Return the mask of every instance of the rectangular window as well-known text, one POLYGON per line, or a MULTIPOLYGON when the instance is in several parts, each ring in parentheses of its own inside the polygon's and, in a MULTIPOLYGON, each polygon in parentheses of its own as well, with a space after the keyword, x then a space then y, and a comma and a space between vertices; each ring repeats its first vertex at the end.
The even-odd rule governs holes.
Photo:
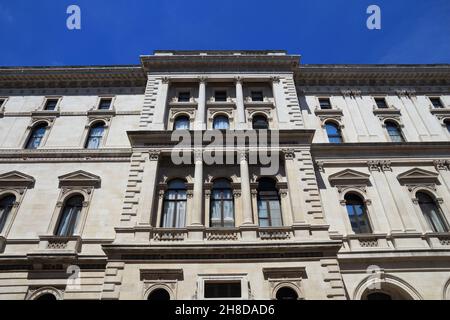
POLYGON ((58 103, 58 99, 47 99, 45 103, 44 110, 50 111, 54 111, 55 110, 58 103))
POLYGON ((186 92, 188 91, 184 92, 179 92, 178 95, 178 102, 189 102, 190 100, 190 96, 191 98, 190 92, 186 92))
POLYGON ((375 103, 376 101, 377 108, 388 108, 388 106, 385 99, 383 98, 375 98, 375 103))
POLYGON ((444 108, 444 107, 440 98, 430 98, 430 100, 434 108, 444 108))
POLYGON ((241 282, 205 282, 204 287, 204 298, 241 298, 241 282))
POLYGON ((331 108, 331 103, 329 98, 320 98, 319 100, 320 108, 323 109, 331 109, 332 107, 331 108))
POLYGON ((0 99, 0 109, 2 107, 5 102, 5 99, 0 99))
POLYGON ((99 104, 98 109, 101 110, 109 110, 111 106, 112 102, 112 99, 110 98, 101 98, 99 104))
POLYGON ((251 97, 252 101, 257 102, 262 102, 264 97, 263 96, 263 92, 261 91, 252 91, 251 93, 251 97))
POLYGON ((223 102, 227 101, 227 92, 222 90, 220 91, 215 91, 215 101, 218 102, 223 102))

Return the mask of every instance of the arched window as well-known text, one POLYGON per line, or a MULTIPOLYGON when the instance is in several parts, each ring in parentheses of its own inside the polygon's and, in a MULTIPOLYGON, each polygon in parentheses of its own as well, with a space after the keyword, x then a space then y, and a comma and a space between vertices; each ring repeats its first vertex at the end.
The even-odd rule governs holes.
POLYGON ((257 199, 258 209, 259 225, 262 227, 273 227, 282 226, 282 220, 281 211, 280 200, 277 188, 274 180, 267 178, 263 178, 259 180, 257 192, 257 199))
POLYGON ((98 122, 91 127, 89 131, 87 140, 85 146, 86 149, 98 149, 101 145, 102 140, 105 128, 105 124, 102 122, 98 122))
POLYGON ((342 134, 340 129, 338 125, 332 122, 327 122, 325 125, 326 130, 329 142, 332 143, 342 143, 343 141, 342 134))
POLYGON ((30 136, 26 145, 26 149, 37 149, 40 145, 45 134, 46 133, 47 123, 40 123, 32 129, 30 136))
POLYGON ((366 299, 367 300, 381 300, 379 301, 386 300, 392 300, 392 297, 388 294, 381 292, 375 292, 367 294, 366 299))
POLYGON ((448 132, 450 133, 450 119, 446 119, 445 121, 444 119, 444 123, 446 127, 448 132))
POLYGON ((403 142, 405 141, 402 134, 400 129, 398 125, 394 122, 390 121, 386 121, 385 123, 386 129, 392 142, 403 142))
POLYGON ((0 201, 0 233, 2 232, 7 220, 16 200, 16 197, 13 195, 5 195, 0 201))
POLYGON ((164 202, 162 220, 161 226, 164 228, 181 228, 185 226, 186 209, 186 205, 187 195, 185 181, 180 179, 176 179, 169 182, 167 190, 164 197, 164 202))
POLYGON ((57 299, 53 294, 49 293, 46 293, 42 295, 35 299, 35 300, 44 301, 56 301, 57 299))
POLYGON ((214 181, 214 182, 211 194, 211 212, 210 227, 235 227, 234 218, 234 206, 232 189, 229 181, 225 179, 219 179, 214 181))
POLYGON ((148 295, 147 300, 162 301, 166 301, 170 300, 170 295, 167 291, 167 290, 160 288, 154 290, 148 295))
POLYGON ((348 194, 345 196, 346 206, 347 212, 351 223, 352 229, 356 234, 372 233, 372 231, 368 217, 366 207, 363 200, 360 196, 353 194, 348 194))
POLYGON ((73 235, 83 206, 84 198, 82 195, 74 195, 67 200, 64 205, 58 224, 56 231, 56 235, 65 237, 66 236, 71 236, 73 235))
POLYGON ((257 130, 258 129, 269 129, 269 124, 267 118, 263 115, 255 115, 252 121, 253 129, 257 130))
POLYGON ((434 232, 448 232, 448 227, 444 219, 443 215, 439 206, 436 202, 431 196, 424 192, 418 192, 416 196, 418 200, 418 203, 423 214, 428 223, 434 232))
POLYGON ((229 128, 229 120, 227 116, 223 115, 218 115, 220 116, 216 116, 213 121, 213 129, 220 130, 228 130, 229 128))
POLYGON ((174 124, 174 130, 189 130, 190 125, 190 121, 189 117, 185 116, 179 116, 175 119, 174 124))
POLYGON ((278 290, 276 294, 276 299, 279 300, 298 300, 298 296, 297 292, 293 289, 288 287, 283 287, 279 289, 278 290))

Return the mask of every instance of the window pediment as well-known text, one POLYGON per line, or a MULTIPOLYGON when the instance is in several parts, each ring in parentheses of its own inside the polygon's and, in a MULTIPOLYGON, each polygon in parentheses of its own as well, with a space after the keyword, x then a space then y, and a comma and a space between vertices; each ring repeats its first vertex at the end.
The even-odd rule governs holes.
POLYGON ((336 186, 357 185, 362 185, 366 186, 370 184, 369 179, 370 179, 370 175, 357 171, 351 169, 347 169, 340 172, 333 174, 329 176, 329 181, 332 186, 336 186))
POLYGON ((10 171, 12 172, 5 173, 0 175, 0 187, 24 187, 31 188, 33 187, 35 183, 35 179, 32 177, 18 171, 10 171))
POLYGON ((79 170, 59 177, 59 187, 68 186, 75 186, 92 187, 99 188, 101 184, 101 179, 100 177, 87 172, 82 170, 79 170))
POLYGON ((433 172, 426 170, 418 168, 414 168, 414 169, 409 170, 397 176, 398 181, 402 184, 427 184, 432 183, 434 184, 438 182, 438 173, 433 172))

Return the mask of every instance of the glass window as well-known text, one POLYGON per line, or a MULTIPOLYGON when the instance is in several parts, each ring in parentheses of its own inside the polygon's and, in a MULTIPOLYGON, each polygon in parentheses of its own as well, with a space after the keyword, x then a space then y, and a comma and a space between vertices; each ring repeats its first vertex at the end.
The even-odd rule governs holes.
POLYGON ((165 193, 162 218, 161 225, 164 228, 181 228, 185 227, 186 205, 187 195, 185 183, 183 180, 177 179, 172 181, 168 184, 168 188, 165 193))
POLYGON ((405 141, 402 134, 400 129, 397 124, 393 122, 388 121, 386 122, 385 123, 386 129, 389 135, 392 142, 403 142, 405 141))
POLYGON ((445 124, 448 131, 450 134, 450 119, 446 119, 444 122, 444 124, 445 124))
POLYGON ((222 90, 218 91, 215 91, 215 101, 219 102, 223 102, 227 101, 227 92, 222 90))
POLYGON ((298 295, 296 291, 291 288, 287 287, 283 287, 279 289, 278 290, 276 294, 276 299, 279 300, 298 300, 298 295))
POLYGON ((434 108, 444 108, 444 107, 440 98, 430 98, 430 100, 434 108))
POLYGON ((111 106, 112 102, 112 99, 110 98, 101 98, 99 104, 98 109, 101 110, 109 110, 111 106))
POLYGON ((253 129, 268 129, 269 127, 269 125, 267 119, 264 115, 256 115, 253 117, 252 126, 253 124, 253 129))
POLYGON ((320 108, 323 109, 332 109, 331 103, 329 98, 320 98, 319 100, 320 108))
POLYGON ((392 300, 392 297, 389 295, 385 293, 381 292, 375 292, 367 294, 366 300, 378 300, 382 301, 384 300, 389 301, 387 300, 392 300))
POLYGON ((257 195, 257 200, 259 223, 260 227, 275 227, 282 226, 282 216, 281 211, 280 200, 277 188, 274 180, 267 178, 261 178, 258 184, 257 195))
POLYGON ((241 282, 231 282, 227 283, 223 282, 205 282, 204 287, 204 298, 240 298, 242 293, 241 292, 241 282))
POLYGON ((252 101, 257 102, 262 102, 264 100, 263 93, 262 91, 251 91, 251 97, 252 101))
POLYGON ((362 198, 356 195, 352 194, 347 194, 345 197, 347 211, 353 231, 357 234, 373 233, 369 221, 367 213, 366 207, 362 198))
POLYGON ((213 121, 213 129, 222 130, 228 130, 229 128, 229 121, 228 117, 223 115, 218 115, 220 116, 216 116, 213 121))
POLYGON ((388 108, 388 106, 385 99, 383 98, 375 98, 375 103, 376 101, 377 108, 388 108))
POLYGON ((98 122, 100 123, 95 124, 91 127, 89 131, 88 136, 85 147, 87 149, 96 149, 100 148, 103 137, 104 129, 104 123, 102 122, 98 122))
POLYGON ((73 236, 78 220, 80 214, 83 206, 84 197, 80 195, 75 195, 77 196, 73 196, 67 200, 63 208, 62 212, 56 231, 56 236, 73 236))
POLYGON ((211 210, 210 227, 235 227, 234 218, 234 205, 232 189, 229 181, 225 179, 219 179, 214 181, 213 187, 211 193, 211 210))
POLYGON ((148 300, 161 301, 169 301, 170 299, 170 295, 165 289, 159 288, 154 290, 148 295, 147 301, 148 300))
POLYGON ((58 99, 47 99, 44 107, 44 110, 50 111, 54 111, 56 108, 58 101, 58 99))
POLYGON ((448 228, 445 222, 440 208, 436 202, 432 197, 427 194, 423 192, 418 192, 416 196, 417 196, 418 202, 421 210, 424 216, 428 223, 431 227, 434 232, 449 232, 448 228))
POLYGON ((338 125, 334 123, 330 122, 327 122, 325 125, 326 130, 329 142, 332 143, 342 143, 343 141, 341 131, 338 125))
POLYGON ((174 124, 174 130, 189 130, 190 124, 190 119, 186 116, 180 116, 176 118, 174 124))
POLYGON ((16 200, 16 197, 13 195, 7 195, 0 200, 0 233, 2 232, 7 220, 16 200))
POLYGON ((45 294, 44 294, 38 297, 36 300, 43 301, 56 301, 57 299, 53 294, 47 293, 45 294))
POLYGON ((185 91, 183 92, 179 92, 178 95, 178 102, 189 102, 191 97, 190 93, 189 91, 185 91))
POLYGON ((0 109, 2 107, 5 102, 5 99, 0 99, 0 109))
POLYGON ((41 123, 33 128, 30 136, 26 146, 26 149, 36 149, 39 147, 44 136, 46 131, 47 125, 46 123, 41 123))

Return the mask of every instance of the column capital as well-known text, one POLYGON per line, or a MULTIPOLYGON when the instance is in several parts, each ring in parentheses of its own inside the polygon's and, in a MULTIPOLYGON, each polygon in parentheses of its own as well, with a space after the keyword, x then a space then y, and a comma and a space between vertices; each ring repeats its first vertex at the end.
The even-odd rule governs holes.
POLYGON ((206 83, 208 81, 208 77, 206 76, 199 76, 198 79, 200 83, 206 83))
POLYGON ((201 149, 194 149, 193 154, 194 152, 194 158, 195 162, 199 161, 203 161, 203 150, 201 149))
POLYGON ((271 79, 273 83, 279 83, 280 81, 280 77, 278 76, 272 76, 271 79))
POLYGON ((158 161, 161 153, 159 150, 150 150, 149 153, 149 160, 152 161, 158 161))
POLYGON ((283 149, 282 151, 284 155, 285 160, 293 160, 295 157, 295 153, 293 149, 283 149))
POLYGON ((238 84, 238 83, 241 84, 242 84, 242 83, 244 79, 240 76, 236 76, 235 78, 234 76, 235 83, 238 84))
POLYGON ((248 154, 246 150, 244 149, 240 149, 237 151, 239 158, 239 160, 242 161, 248 161, 248 154))
POLYGON ((170 78, 168 77, 162 77, 161 80, 163 84, 169 84, 170 80, 170 78))

